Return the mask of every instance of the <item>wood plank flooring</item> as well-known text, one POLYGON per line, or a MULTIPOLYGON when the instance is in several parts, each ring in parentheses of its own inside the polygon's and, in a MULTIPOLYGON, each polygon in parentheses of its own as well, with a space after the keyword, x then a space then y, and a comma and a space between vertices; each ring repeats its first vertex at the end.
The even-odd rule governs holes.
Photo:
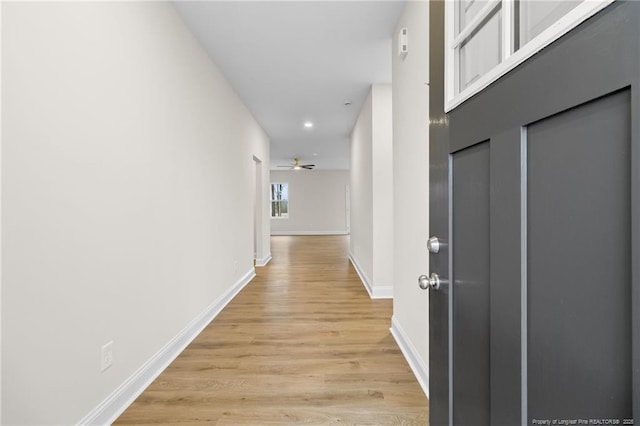
POLYGON ((393 303, 389 300, 371 300, 347 258, 348 236, 278 236, 272 238, 273 259, 267 267, 257 268, 257 276, 123 414, 115 424, 193 424, 238 425, 312 424, 397 425, 428 425, 428 402, 389 331, 393 303))

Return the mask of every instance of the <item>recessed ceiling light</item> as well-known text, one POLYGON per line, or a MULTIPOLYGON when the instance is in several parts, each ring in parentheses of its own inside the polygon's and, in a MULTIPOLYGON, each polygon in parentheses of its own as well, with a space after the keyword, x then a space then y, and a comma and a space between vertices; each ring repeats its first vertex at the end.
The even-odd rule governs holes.
POLYGON ((311 128, 313 127, 313 123, 308 121, 304 123, 304 127, 307 128, 311 128))

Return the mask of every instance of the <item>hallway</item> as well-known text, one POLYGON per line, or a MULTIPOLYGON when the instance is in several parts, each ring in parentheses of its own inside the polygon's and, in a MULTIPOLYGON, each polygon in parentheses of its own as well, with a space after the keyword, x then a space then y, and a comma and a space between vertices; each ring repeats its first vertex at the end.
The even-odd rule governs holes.
POLYGON ((117 424, 195 424, 199 423, 255 425, 294 423, 315 424, 407 424, 426 425, 428 420, 428 402, 389 331, 392 308, 392 300, 371 300, 347 258, 348 236, 278 236, 271 239, 273 259, 266 267, 256 268, 257 276, 139 398, 118 420, 117 424))

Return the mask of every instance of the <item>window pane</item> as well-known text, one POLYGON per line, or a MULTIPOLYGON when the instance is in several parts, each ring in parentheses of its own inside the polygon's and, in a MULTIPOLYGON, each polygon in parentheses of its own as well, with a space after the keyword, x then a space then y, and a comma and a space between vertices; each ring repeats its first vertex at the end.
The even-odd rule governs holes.
POLYGON ((483 75, 501 62, 501 9, 497 9, 467 41, 460 46, 459 53, 459 88, 458 93, 462 91, 468 86, 483 75))
POLYGON ((455 12, 458 17, 456 24, 456 35, 460 33, 487 4, 489 2, 486 0, 461 0, 458 2, 456 2, 456 12, 455 12))
POLYGON ((288 218, 288 183, 271 183, 271 217, 278 218, 288 218))
POLYGON ((549 0, 545 1, 533 0, 517 0, 519 24, 519 46, 523 46, 557 21, 582 2, 578 0, 549 0))

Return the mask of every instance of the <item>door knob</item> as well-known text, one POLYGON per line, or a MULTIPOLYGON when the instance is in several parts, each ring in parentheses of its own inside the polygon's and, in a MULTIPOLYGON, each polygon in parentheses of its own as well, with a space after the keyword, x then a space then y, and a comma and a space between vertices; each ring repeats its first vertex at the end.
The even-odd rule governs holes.
POLYGON ((431 273, 430 277, 426 275, 421 275, 418 279, 419 287, 424 290, 429 289, 433 291, 437 291, 441 289, 441 287, 448 281, 444 280, 441 280, 437 273, 431 273))
POLYGON ((428 239, 427 244, 427 248, 429 252, 434 253, 434 254, 439 252, 441 243, 440 244, 440 240, 435 236, 433 236, 428 239))

